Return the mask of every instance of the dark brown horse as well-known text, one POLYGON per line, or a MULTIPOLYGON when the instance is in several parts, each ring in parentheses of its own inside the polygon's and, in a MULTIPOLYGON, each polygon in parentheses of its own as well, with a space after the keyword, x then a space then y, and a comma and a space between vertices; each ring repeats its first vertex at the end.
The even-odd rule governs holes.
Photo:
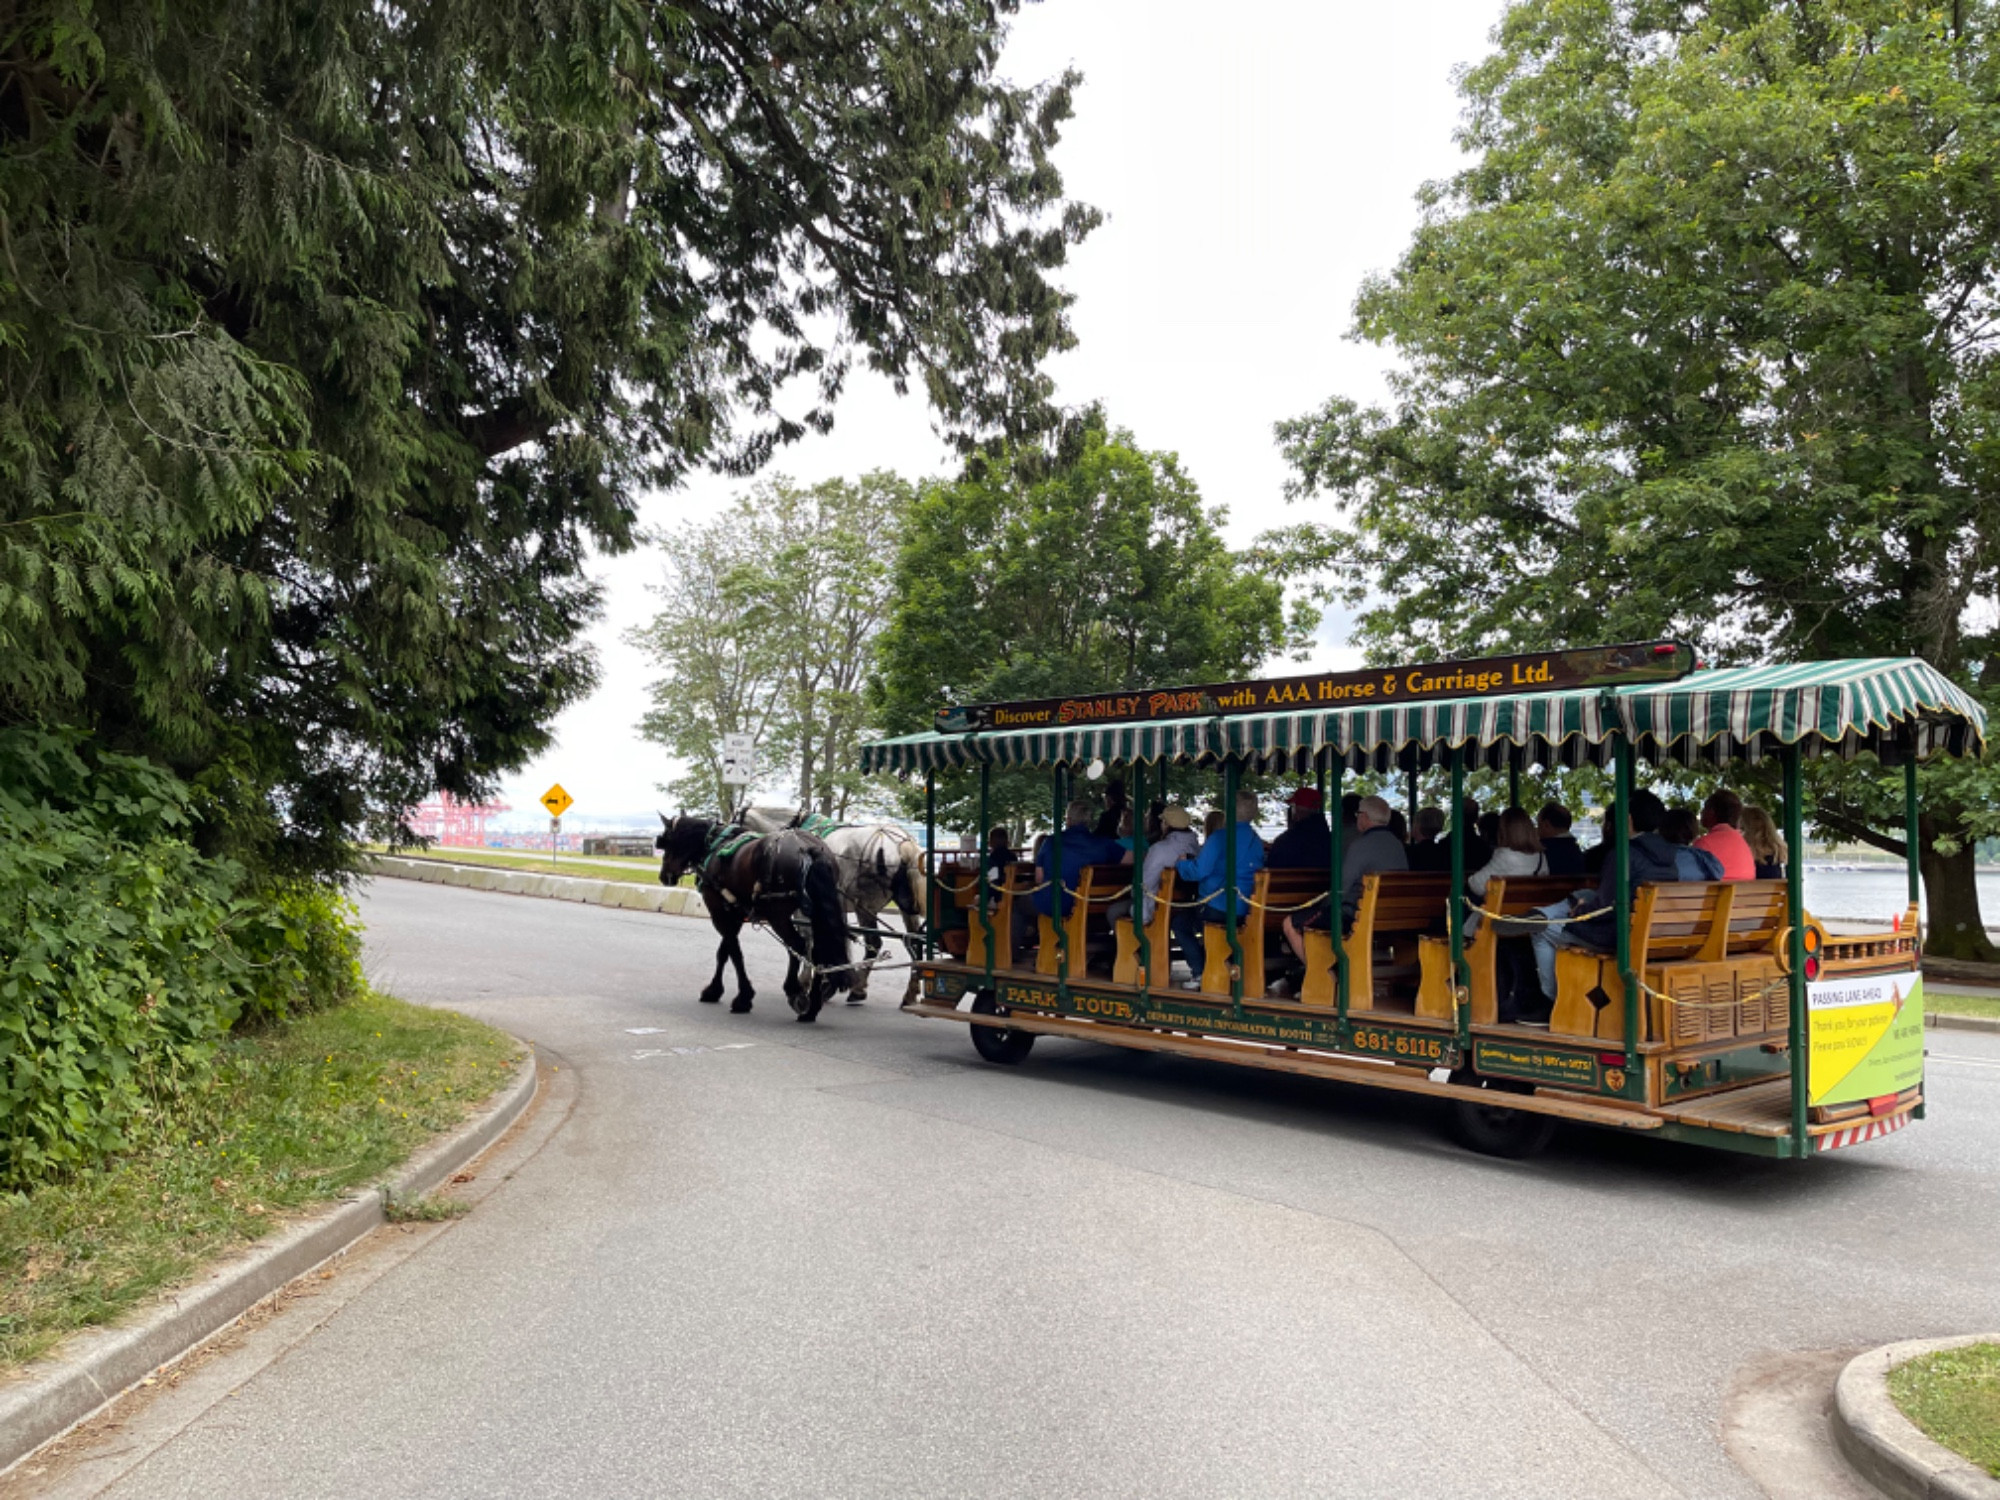
POLYGON ((661 883, 672 886, 691 870, 720 940, 714 976, 698 999, 713 1004, 722 998, 724 965, 733 961, 738 988, 730 1009, 737 1014, 751 1010, 753 998, 739 939, 745 921, 768 926, 789 951, 785 992, 800 1022, 814 1022, 824 1004, 848 988, 852 975, 837 861, 820 840, 795 828, 759 837, 732 826, 684 815, 670 820, 662 815, 663 831, 655 843, 662 856, 661 883), (807 972, 805 985, 798 983, 802 964, 807 972))

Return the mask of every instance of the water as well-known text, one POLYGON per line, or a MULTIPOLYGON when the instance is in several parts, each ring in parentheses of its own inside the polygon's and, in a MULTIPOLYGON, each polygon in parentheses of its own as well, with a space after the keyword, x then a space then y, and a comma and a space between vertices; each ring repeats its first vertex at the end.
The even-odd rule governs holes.
MULTIPOLYGON (((1907 907, 1907 877, 1902 867, 1888 866, 1856 870, 1816 868, 1807 864, 1804 899, 1811 914, 1826 919, 1886 922, 1907 907)), ((1989 928, 2000 927, 2000 869, 1981 870, 1976 877, 1983 919, 1989 928)))

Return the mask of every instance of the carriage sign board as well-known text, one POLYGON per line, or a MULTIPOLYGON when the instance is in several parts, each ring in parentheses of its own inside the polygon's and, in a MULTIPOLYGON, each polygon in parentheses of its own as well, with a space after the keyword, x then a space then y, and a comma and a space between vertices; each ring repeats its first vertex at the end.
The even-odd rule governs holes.
POLYGON ((1494 697, 1636 683, 1675 681, 1695 667, 1694 649, 1684 642, 1661 640, 1426 665, 1411 665, 1166 689, 1134 689, 1086 696, 946 707, 935 711, 935 729, 942 734, 1222 716, 1299 709, 1373 707, 1440 698, 1494 697))

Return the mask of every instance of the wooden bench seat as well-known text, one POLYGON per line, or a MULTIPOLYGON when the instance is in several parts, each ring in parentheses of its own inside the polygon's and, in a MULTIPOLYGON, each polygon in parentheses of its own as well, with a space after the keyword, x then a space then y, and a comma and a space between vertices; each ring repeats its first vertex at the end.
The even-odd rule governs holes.
MULTIPOLYGON (((1498 959, 1500 942, 1505 937, 1529 935, 1524 931, 1503 934, 1494 922, 1482 916, 1465 945, 1472 1024, 1498 1025, 1498 959)), ((1492 877, 1479 904, 1488 911, 1524 915, 1565 900, 1580 885, 1577 877, 1564 876, 1492 877)), ((1421 971, 1416 1014, 1454 1020, 1449 937, 1425 936, 1418 941, 1421 971)))
MULTIPOLYGON (((1028 894, 1038 879, 1033 864, 1023 862, 1009 866, 1002 879, 991 886, 989 892, 989 912, 994 938, 994 968, 1002 970, 1015 968, 1012 940, 1014 902, 1032 899, 1028 894)), ((987 963, 984 931, 978 915, 978 894, 976 878, 971 893, 958 895, 956 899, 969 908, 969 935, 966 963, 983 969, 987 963)))
MULTIPOLYGON (((1313 897, 1327 895, 1330 873, 1323 870, 1288 869, 1275 871, 1266 869, 1256 873, 1248 905, 1239 923, 1243 992, 1246 997, 1261 997, 1267 993, 1266 952, 1268 942, 1282 942, 1280 928, 1289 911, 1270 908, 1294 908, 1313 897)), ((1205 964, 1201 987, 1204 993, 1226 996, 1231 994, 1229 943, 1221 924, 1210 924, 1205 935, 1205 964)))
MULTIPOLYGON (((1345 940, 1349 974, 1350 1010, 1394 1010, 1395 992, 1405 986, 1414 987, 1422 972, 1416 958, 1417 940, 1446 918, 1450 893, 1450 876, 1441 874, 1392 872, 1365 875, 1352 929, 1345 940), (1390 949, 1388 963, 1376 962, 1377 947, 1390 949)), ((1337 1002, 1332 929, 1314 928, 1305 933, 1306 974, 1299 998, 1304 1005, 1333 1008, 1337 1002)))
MULTIPOLYGON (((1102 917, 1108 904, 1130 893, 1134 868, 1128 864, 1086 866, 1082 869, 1064 922, 1068 932, 1068 973, 1073 978, 1087 975, 1087 946, 1088 920, 1093 916, 1102 917)), ((1039 916, 1040 943, 1035 971, 1052 977, 1059 973, 1062 950, 1056 939, 1053 918, 1039 916)))
MULTIPOLYGON (((1641 886, 1633 906, 1631 964, 1647 990, 1642 1040, 1679 1047, 1784 1033, 1789 1029, 1789 996, 1783 987, 1773 988, 1781 972, 1775 946, 1786 920, 1786 887, 1783 881, 1691 882, 1641 886)), ((1624 1041, 1624 993, 1614 956, 1566 948, 1557 951, 1558 994, 1550 1030, 1624 1041)))
MULTIPOLYGON (((1144 984, 1165 988, 1169 983, 1171 955, 1171 903, 1193 901, 1195 894, 1194 883, 1181 879, 1171 866, 1162 871, 1152 920, 1146 925, 1151 962, 1144 984)), ((1114 982, 1136 986, 1142 984, 1136 921, 1141 905, 1136 902, 1134 914, 1120 919, 1113 925, 1116 948, 1113 975, 1114 982)))

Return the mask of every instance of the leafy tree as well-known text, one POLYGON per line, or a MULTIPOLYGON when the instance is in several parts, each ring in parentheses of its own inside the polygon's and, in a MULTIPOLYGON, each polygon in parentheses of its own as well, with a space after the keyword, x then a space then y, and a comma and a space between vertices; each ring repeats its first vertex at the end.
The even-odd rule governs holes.
MULTIPOLYGON (((1294 563, 1325 565, 1353 601, 1369 600, 1359 639, 1376 654, 1475 652, 1679 633, 1719 661, 1919 654, 1992 703, 2000 693, 2000 635, 1973 610, 2000 585, 2000 285, 2000 7, 1980 2, 1937 8, 1884 0, 1632 0, 1522 0, 1500 22, 1497 51, 1464 77, 1466 169, 1424 192, 1425 221, 1393 272, 1366 285, 1357 304, 1358 333, 1404 357, 1389 410, 1338 399, 1280 429, 1301 497, 1330 495, 1337 517, 1286 533, 1294 563)), ((1932 952, 1990 958, 1973 881, 1973 839, 1994 832, 1999 779, 1991 762, 1926 771, 1922 844, 1932 952)), ((1859 770, 1817 769, 1815 823, 1901 853, 1900 799, 1865 787, 1859 770)))
POLYGON ((630 637, 665 674, 650 687, 653 706, 640 724, 642 736, 660 743, 689 768, 664 789, 695 807, 727 808, 717 747, 723 732, 750 732, 758 741, 765 785, 777 769, 788 773, 797 805, 843 815, 860 786, 858 743, 865 722, 862 692, 876 639, 888 614, 890 564, 913 486, 893 474, 877 471, 852 482, 837 480, 803 488, 779 477, 743 495, 723 518, 659 537, 669 561, 660 614, 630 637))
POLYGON ((1076 79, 1015 88, 994 73, 1016 0, 763 0, 743 5, 565 0, 530 6, 427 0, 415 5, 20 0, 0 28, 0 724, 68 724, 175 768, 203 791, 206 839, 282 869, 334 867, 367 809, 403 809, 437 786, 469 798, 547 743, 550 717, 589 688, 594 667, 576 637, 596 605, 584 554, 631 544, 634 490, 675 485, 695 464, 748 473, 801 431, 826 428, 852 359, 923 390, 954 438, 1037 431, 1047 412, 1041 357, 1070 343, 1066 296, 1047 279, 1095 216, 1065 201, 1051 157, 1076 79))
MULTIPOLYGON (((940 705, 1223 680, 1252 672, 1276 653, 1304 647, 1317 615, 1302 605, 1288 617, 1281 585, 1227 549, 1218 530, 1226 512, 1205 502, 1172 453, 1141 450, 1130 434, 1093 417, 1072 433, 1053 463, 1039 448, 973 456, 959 480, 926 486, 914 505, 896 562, 893 615, 882 639, 874 697, 877 719, 890 734, 929 729, 940 705)), ((1017 824, 1046 821, 1050 810, 1045 776, 1000 772, 993 777, 993 817, 1017 824)), ((955 780, 940 787, 940 815, 954 826, 971 827, 977 792, 955 780)))

